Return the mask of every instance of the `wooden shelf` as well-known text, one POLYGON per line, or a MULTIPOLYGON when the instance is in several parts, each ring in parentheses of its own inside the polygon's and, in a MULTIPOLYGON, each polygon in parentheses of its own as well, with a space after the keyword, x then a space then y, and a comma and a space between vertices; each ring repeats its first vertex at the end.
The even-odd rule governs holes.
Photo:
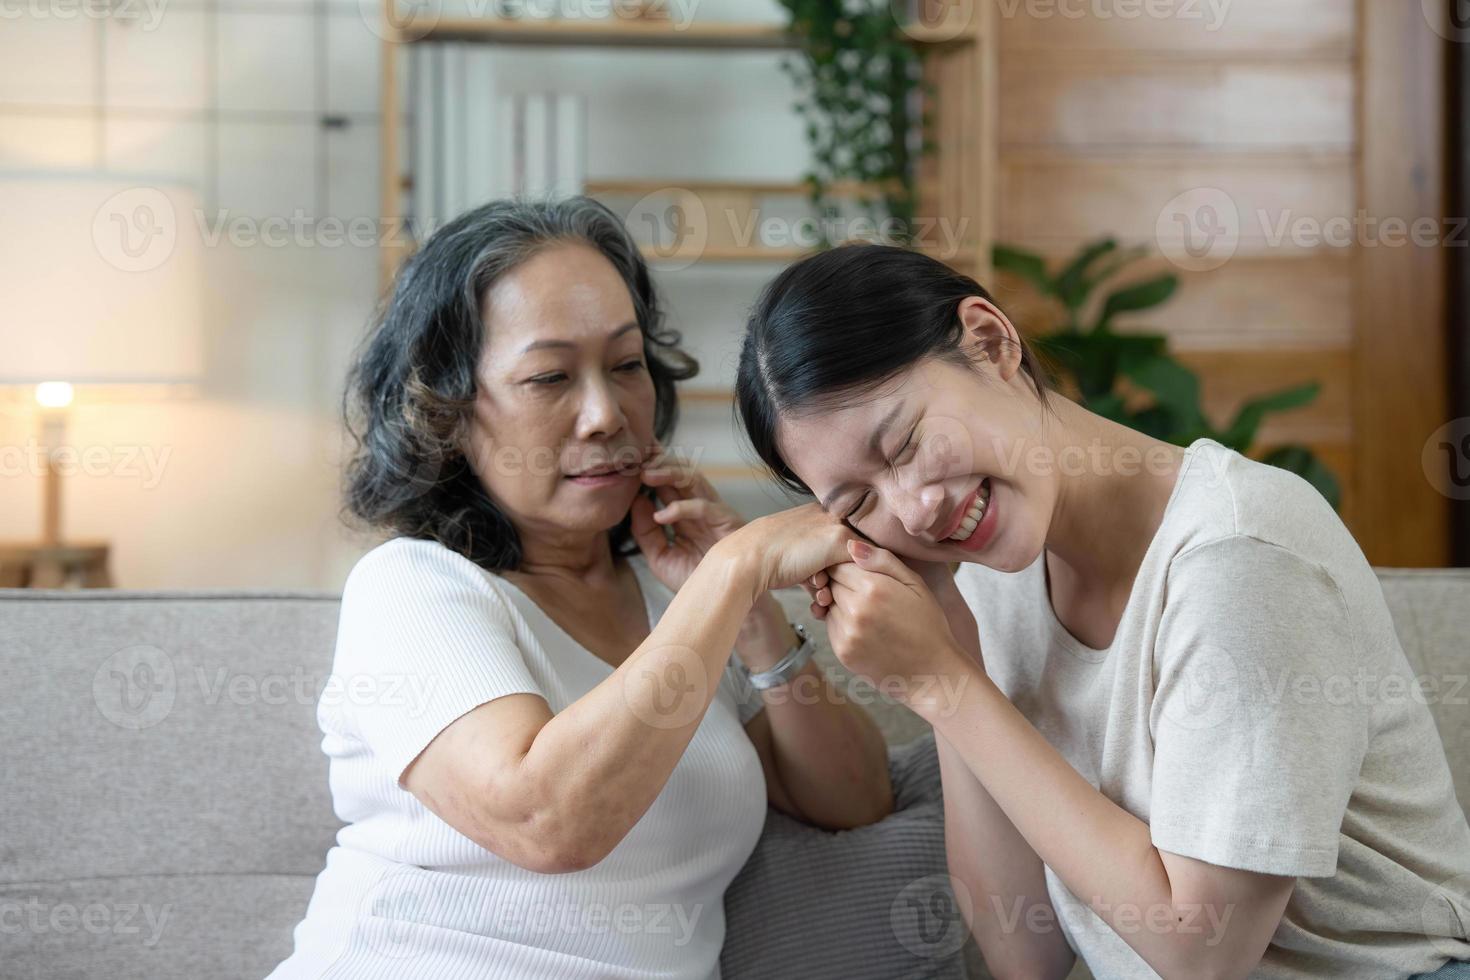
MULTIPOLYGON (((656 265, 662 262, 687 264, 691 262, 700 263, 747 264, 777 263, 786 264, 814 254, 818 250, 801 247, 711 247, 703 249, 694 255, 676 252, 666 254, 659 249, 651 246, 642 246, 641 251, 645 260, 656 265)), ((921 250, 932 257, 954 267, 973 267, 976 253, 970 249, 964 249, 952 255, 943 254, 940 250, 921 250)))
MULTIPOLYGON (((936 152, 918 163, 918 213, 966 222, 968 247, 946 256, 936 246, 924 252, 984 282, 987 277, 995 216, 997 37, 995 0, 963 5, 964 17, 926 24, 903 24, 904 37, 924 50, 925 89, 936 94, 924 103, 933 116, 936 152)), ((546 20, 493 17, 391 17, 398 0, 384 0, 383 23, 396 26, 385 32, 379 88, 382 119, 399 118, 401 62, 414 42, 454 41, 519 46, 734 51, 800 51, 800 44, 784 24, 611 18, 546 20)), ((586 194, 642 196, 666 189, 704 197, 711 209, 727 208, 721 196, 743 197, 752 204, 762 195, 809 196, 805 181, 655 180, 641 178, 588 181, 586 194)), ((812 253, 793 238, 791 247, 752 247, 748 239, 711 228, 702 250, 643 249, 645 259, 669 272, 694 263, 755 267, 785 265, 812 253)), ((380 129, 380 212, 389 224, 404 218, 403 196, 413 185, 404 170, 400 127, 385 126, 380 129)), ((386 290, 413 244, 387 241, 380 253, 380 284, 386 290)), ((838 200, 881 195, 883 187, 846 181, 828 188, 838 200)))
POLYGON ((799 247, 782 248, 753 246, 747 247, 707 247, 694 254, 679 251, 668 252, 653 246, 642 246, 641 251, 645 260, 656 265, 661 262, 686 264, 691 262, 705 262, 734 264, 789 263, 811 254, 812 250, 799 247))
POLYGON ((1249 66, 1355 65, 1358 57, 1356 50, 1349 46, 1330 44, 1294 49, 1286 48, 1275 50, 1200 47, 1162 48, 1085 49, 1062 47, 1027 47, 1008 45, 1005 53, 1028 68, 1051 72, 1091 71, 1101 69, 1125 69, 1131 71, 1180 66, 1202 70, 1216 70, 1222 65, 1233 67, 1249 66))
MULTIPOLYGON (((694 180, 672 177, 663 179, 631 178, 611 178, 587 180, 584 184, 584 193, 591 195, 643 195, 669 190, 681 190, 696 193, 743 193, 753 197, 766 196, 806 196, 810 190, 803 181, 790 181, 694 180)), ((881 185, 842 180, 829 185, 828 192, 833 197, 856 197, 863 193, 880 194, 883 189, 881 185)))
POLYGON ((728 405, 733 403, 734 395, 733 389, 726 387, 680 387, 677 393, 680 400, 687 403, 705 404, 728 405))
MULTIPOLYGON (((698 21, 679 26, 670 20, 643 20, 623 18, 572 20, 487 18, 443 18, 425 29, 411 27, 401 39, 405 41, 460 41, 531 46, 620 47, 678 49, 785 50, 797 47, 783 25, 698 21)), ((937 46, 972 43, 978 35, 972 30, 955 35, 949 30, 911 25, 904 31, 916 44, 937 46)))

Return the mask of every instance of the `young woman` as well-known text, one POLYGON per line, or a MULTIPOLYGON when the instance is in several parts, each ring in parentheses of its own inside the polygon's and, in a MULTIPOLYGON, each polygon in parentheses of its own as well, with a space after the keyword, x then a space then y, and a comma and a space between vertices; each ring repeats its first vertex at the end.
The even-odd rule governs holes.
POLYGON ((272 977, 484 977, 546 980, 716 977, 724 930, 723 894, 760 837, 768 804, 815 825, 840 829, 876 822, 892 809, 886 750, 877 728, 859 709, 836 698, 775 699, 764 707, 743 671, 769 671, 797 640, 768 589, 792 584, 843 558, 850 533, 832 521, 812 534, 810 514, 796 510, 744 525, 701 478, 657 454, 675 423, 674 382, 694 370, 663 326, 659 300, 637 248, 612 212, 585 197, 554 203, 496 202, 467 213, 438 231, 406 265, 348 383, 349 426, 359 441, 348 470, 347 505, 354 516, 391 537, 356 564, 344 588, 331 691, 318 710, 335 809, 345 822, 295 937, 295 952, 272 977), (656 488, 657 504, 640 494, 640 483, 656 488))
POLYGON ((1010 321, 975 281, 915 252, 859 244, 832 249, 791 266, 767 287, 752 312, 738 368, 737 407, 755 449, 777 476, 857 532, 849 558, 808 583, 840 659, 860 675, 908 677, 909 705, 933 723, 940 745, 950 869, 983 955, 998 978, 1064 978, 1079 953, 1099 978, 1402 978, 1470 957, 1470 835, 1435 727, 1398 642, 1375 575, 1336 514, 1306 482, 1203 439, 1175 448, 1108 421, 1047 389, 1036 361, 1010 321))

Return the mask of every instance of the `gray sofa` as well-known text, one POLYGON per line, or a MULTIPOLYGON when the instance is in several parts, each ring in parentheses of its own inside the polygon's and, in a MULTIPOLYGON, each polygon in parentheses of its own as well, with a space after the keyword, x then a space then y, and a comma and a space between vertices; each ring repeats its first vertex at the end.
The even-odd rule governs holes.
MULTIPOLYGON (((257 978, 284 957, 339 824, 331 809, 315 718, 316 697, 329 670, 336 623, 337 599, 327 595, 0 591, 0 714, 4 783, 0 806, 0 974, 8 980, 92 978, 257 978)), ((1437 680, 1431 706, 1452 764, 1462 805, 1470 803, 1470 689, 1470 571, 1382 571, 1379 575, 1415 673, 1437 680)), ((801 856, 787 828, 773 819, 752 862, 750 879, 769 878, 801 856)), ((893 746, 923 736, 923 726, 903 709, 879 703, 872 708, 893 746)), ((737 879, 746 892, 730 909, 732 933, 758 922, 764 898, 737 879)), ((924 807, 930 841, 938 803, 920 786, 910 786, 913 813, 924 807)), ((947 946, 943 962, 917 960, 911 976, 956 976, 947 946)), ((928 771, 923 743, 895 755, 928 771)), ((806 613, 802 594, 783 598, 792 612, 806 613)), ((834 881, 826 899, 839 903, 842 881, 834 881)), ((935 868, 913 867, 918 878, 935 868)), ((842 673, 823 650, 829 669, 842 673)))

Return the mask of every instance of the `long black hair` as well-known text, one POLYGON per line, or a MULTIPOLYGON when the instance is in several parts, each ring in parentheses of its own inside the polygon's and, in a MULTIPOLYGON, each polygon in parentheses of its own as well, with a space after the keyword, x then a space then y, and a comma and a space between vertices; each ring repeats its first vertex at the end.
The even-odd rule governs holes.
MULTIPOLYGON (((678 347, 680 335, 664 326, 665 313, 641 253, 618 217, 601 203, 579 196, 557 201, 498 200, 470 210, 442 227, 405 263, 351 369, 343 399, 344 422, 353 444, 345 469, 344 508, 346 516, 381 532, 437 541, 492 572, 516 569, 522 560, 521 543, 512 523, 488 494, 465 454, 465 441, 476 393, 476 370, 484 345, 482 300, 493 283, 544 249, 560 243, 582 243, 597 249, 616 269, 630 292, 655 394, 654 431, 660 442, 667 443, 677 420, 675 382, 694 376, 699 365, 678 347)), ((610 534, 615 555, 633 547, 627 517, 610 534)))
MULTIPOLYGON (((779 415, 855 403, 922 358, 933 356, 966 366, 973 363, 961 347, 964 331, 956 309, 962 300, 974 295, 993 303, 989 293, 973 279, 922 253, 898 247, 872 244, 849 244, 821 251, 790 266, 763 289, 750 315, 740 353, 735 390, 736 409, 755 452, 781 484, 804 495, 812 493, 782 457, 775 438, 779 415)), ((1047 381, 1031 347, 1021 340, 1021 364, 1044 407, 1047 403, 1047 381)))

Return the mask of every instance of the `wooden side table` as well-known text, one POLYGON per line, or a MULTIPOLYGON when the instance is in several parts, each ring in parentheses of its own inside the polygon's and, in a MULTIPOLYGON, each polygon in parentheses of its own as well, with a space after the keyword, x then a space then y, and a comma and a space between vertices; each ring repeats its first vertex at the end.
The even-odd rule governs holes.
POLYGON ((101 542, 76 542, 50 545, 38 543, 0 543, 0 588, 107 588, 113 586, 108 564, 108 544, 101 542))

